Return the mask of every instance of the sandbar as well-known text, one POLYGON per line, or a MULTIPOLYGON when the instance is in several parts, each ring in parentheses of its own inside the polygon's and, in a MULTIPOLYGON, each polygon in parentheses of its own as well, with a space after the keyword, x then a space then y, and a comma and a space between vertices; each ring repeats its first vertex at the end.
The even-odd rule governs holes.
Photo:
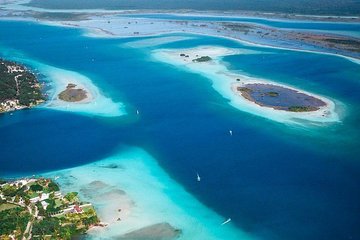
MULTIPOLYGON (((240 110, 259 116, 279 122, 290 124, 313 125, 322 125, 323 123, 340 122, 339 116, 335 110, 335 102, 325 97, 296 88, 292 86, 278 83, 272 80, 256 78, 249 76, 244 73, 233 72, 228 70, 224 62, 222 62, 222 57, 231 55, 244 54, 250 54, 245 50, 228 48, 216 46, 200 46, 195 48, 183 49, 160 49, 152 51, 152 55, 155 60, 167 63, 181 68, 187 71, 197 73, 211 80, 213 88, 229 101, 232 106, 240 110), (316 108, 311 108, 312 111, 296 111, 302 108, 290 108, 295 111, 285 111, 285 109, 269 107, 244 97, 238 89, 247 86, 248 84, 266 86, 271 85, 278 89, 287 90, 287 94, 291 93, 296 93, 299 95, 306 96, 310 99, 316 100, 322 103, 317 105, 316 108), (202 57, 208 57, 206 61, 193 61, 202 57)), ((294 107, 300 107, 295 104, 294 107)))

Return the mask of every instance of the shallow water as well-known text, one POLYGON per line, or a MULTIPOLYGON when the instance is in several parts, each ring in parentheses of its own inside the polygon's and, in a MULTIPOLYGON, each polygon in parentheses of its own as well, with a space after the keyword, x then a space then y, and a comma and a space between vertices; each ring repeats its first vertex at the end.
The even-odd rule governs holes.
MULTIPOLYGON (((335 239, 360 238, 359 225, 360 196, 358 187, 360 183, 360 132, 358 125, 360 118, 360 95, 355 91, 359 88, 360 66, 341 57, 247 46, 225 39, 200 36, 194 39, 154 46, 125 47, 128 42, 152 38, 112 39, 98 39, 86 37, 79 30, 39 25, 25 22, 1 22, 0 27, 7 30, 7 34, 0 34, 0 44, 3 48, 14 49, 28 58, 54 66, 78 72, 92 79, 103 92, 115 102, 125 103, 128 116, 105 118, 98 116, 87 116, 41 108, 0 115, 0 152, 0 174, 4 176, 27 175, 78 166, 110 157, 123 145, 137 146, 146 150, 173 179, 204 204, 224 218, 232 217, 232 226, 264 239, 335 239), (200 45, 215 45, 253 50, 259 53, 230 56, 223 59, 231 70, 283 83, 332 98, 340 104, 341 123, 309 128, 289 126, 237 110, 230 106, 226 100, 213 89, 208 79, 151 59, 151 50, 159 48, 188 48, 200 45), (201 184, 196 183, 196 171, 202 176, 201 184), (231 128, 233 136, 227 134, 231 128)), ((194 36, 183 34, 173 34, 168 36, 194 36)), ((181 197, 174 204, 181 207, 181 197)))
POLYGON ((246 23, 257 24, 275 28, 291 30, 307 30, 334 33, 354 37, 360 37, 360 23, 333 22, 311 21, 305 21, 277 19, 268 19, 256 17, 215 16, 187 15, 160 14, 132 14, 130 15, 119 15, 131 18, 137 17, 142 18, 165 19, 169 20, 200 21, 204 21, 233 22, 246 23))

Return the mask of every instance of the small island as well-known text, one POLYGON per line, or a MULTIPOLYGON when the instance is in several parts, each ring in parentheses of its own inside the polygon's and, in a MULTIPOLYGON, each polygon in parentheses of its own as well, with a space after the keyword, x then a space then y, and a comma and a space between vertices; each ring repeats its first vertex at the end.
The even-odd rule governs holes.
POLYGON ((32 107, 44 102, 45 98, 41 91, 42 88, 37 78, 34 73, 33 73, 24 66, 20 64, 6 60, 0 59, 0 113, 12 111, 32 107))
POLYGON ((216 46, 197 46, 199 47, 184 49, 160 49, 152 51, 153 57, 162 62, 169 63, 208 78, 212 83, 212 87, 224 97, 229 100, 229 104, 238 109, 249 113, 267 118, 278 122, 304 125, 308 124, 337 122, 340 120, 336 108, 335 102, 327 98, 268 80, 250 76, 238 71, 237 72, 229 70, 222 60, 222 57, 252 53, 251 51, 220 47, 216 46))
POLYGON ((70 83, 69 83, 66 88, 65 90, 58 94, 59 99, 63 101, 70 102, 79 102, 87 98, 87 93, 84 89, 78 88, 76 88, 76 84, 70 83))
POLYGON ((283 110, 293 112, 304 112, 317 111, 322 107, 326 106, 326 103, 320 99, 300 92, 296 90, 277 85, 260 83, 253 83, 249 84, 245 84, 241 86, 237 86, 236 89, 244 98, 261 106, 265 107, 269 107, 278 110, 283 110))
POLYGON ((207 62, 212 60, 212 58, 208 56, 203 56, 196 58, 191 61, 195 62, 207 62))
POLYGON ((53 180, 45 178, 28 178, 11 181, 0 180, 0 239, 70 239, 73 237, 84 233, 93 226, 99 225, 99 219, 91 203, 82 202, 79 198, 77 192, 72 192, 62 195, 58 186, 53 180))

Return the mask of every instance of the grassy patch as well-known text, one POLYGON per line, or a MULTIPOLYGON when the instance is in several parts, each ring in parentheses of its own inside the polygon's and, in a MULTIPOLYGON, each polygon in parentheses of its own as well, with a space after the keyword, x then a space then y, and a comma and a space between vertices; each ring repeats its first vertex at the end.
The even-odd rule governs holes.
POLYGON ((9 203, 2 203, 4 204, 0 204, 0 212, 6 210, 10 209, 18 207, 17 206, 17 205, 9 203))
POLYGON ((274 92, 267 92, 266 95, 272 97, 277 97, 279 94, 280 93, 274 92))

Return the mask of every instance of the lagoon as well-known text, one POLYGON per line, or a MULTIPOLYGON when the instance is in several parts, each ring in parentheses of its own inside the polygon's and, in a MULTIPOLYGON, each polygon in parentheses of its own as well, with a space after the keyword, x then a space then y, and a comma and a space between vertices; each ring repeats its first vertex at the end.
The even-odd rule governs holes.
MULTIPOLYGON (((154 41, 158 37, 149 37, 109 39, 87 37, 82 30, 43 25, 24 21, 0 21, 0 29, 7 29, 7 34, 0 34, 0 44, 2 48, 1 57, 6 57, 16 50, 16 60, 28 59, 82 74, 90 79, 114 102, 123 102, 127 114, 113 117, 92 116, 46 108, 36 108, 0 116, 0 152, 0 176, 19 176, 50 173, 65 169, 103 163, 110 160, 117 161, 131 172, 135 169, 128 160, 130 156, 144 161, 140 179, 153 179, 153 174, 166 172, 166 181, 160 176, 158 180, 170 188, 173 183, 201 203, 200 209, 215 215, 216 223, 231 217, 232 221, 224 230, 228 234, 244 233, 251 238, 270 239, 355 239, 360 236, 358 211, 360 199, 359 189, 360 179, 360 135, 358 124, 360 117, 360 96, 355 91, 359 88, 360 66, 341 57, 247 45, 232 40, 214 37, 183 34, 167 34, 168 39, 181 37, 183 41, 167 41, 159 45, 148 44, 140 45, 147 39, 154 41), (204 45, 220 46, 247 50, 253 53, 223 57, 229 70, 293 86, 329 97, 338 104, 341 122, 318 125, 295 125, 282 123, 233 108, 225 98, 214 90, 208 78, 152 59, 152 50, 190 48, 204 45), (201 176, 200 185, 196 180, 197 171, 201 176), (139 147, 129 152, 129 146, 139 147)), ((171 206, 184 212, 184 207, 181 197, 170 197, 171 206)), ((142 195, 135 188, 129 188, 135 194, 142 195)), ((202 215, 194 208, 194 216, 202 215)), ((143 191, 140 180, 136 186, 143 191)), ((184 232, 188 222, 183 223, 184 232)), ((190 205, 195 206, 191 197, 190 205)))

